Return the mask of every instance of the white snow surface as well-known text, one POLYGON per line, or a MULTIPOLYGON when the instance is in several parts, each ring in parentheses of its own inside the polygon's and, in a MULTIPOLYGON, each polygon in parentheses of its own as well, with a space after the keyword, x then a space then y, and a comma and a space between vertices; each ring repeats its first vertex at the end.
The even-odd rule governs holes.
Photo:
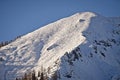
POLYGON ((120 17, 105 17, 95 13, 91 12, 81 12, 83 13, 78 13, 66 18, 64 18, 52 23, 45 26, 19 38, 11 43, 1 48, 0 49, 0 58, 2 58, 0 62, 0 80, 12 80, 16 78, 17 77, 21 77, 26 72, 34 69, 36 72, 40 70, 41 67, 47 68, 51 68, 50 75, 56 70, 59 74, 59 79, 57 80, 115 80, 120 79, 120 26, 120 17), (74 51, 78 54, 78 52, 81 56, 76 55, 80 58, 75 58, 73 51, 74 51), (67 52, 70 57, 69 58, 66 54, 67 52), (79 48, 76 52, 76 48, 79 48))

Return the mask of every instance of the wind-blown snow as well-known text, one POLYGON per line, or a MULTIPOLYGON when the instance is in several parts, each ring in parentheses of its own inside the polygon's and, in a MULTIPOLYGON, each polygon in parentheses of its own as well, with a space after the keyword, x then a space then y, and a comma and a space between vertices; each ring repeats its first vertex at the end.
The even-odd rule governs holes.
POLYGON ((26 71, 33 69, 37 71, 40 70, 40 67, 43 67, 47 69, 49 67, 51 68, 51 72, 58 71, 60 74, 60 79, 58 80, 110 80, 114 80, 120 78, 118 75, 120 75, 120 18, 110 18, 102 16, 101 15, 90 12, 84 12, 82 13, 78 13, 69 17, 65 18, 64 18, 53 23, 47 25, 37 30, 19 38, 15 41, 5 46, 0 49, 0 58, 3 58, 0 62, 0 80, 13 80, 13 78, 22 76, 26 71), (58 63, 55 65, 56 61, 58 63))

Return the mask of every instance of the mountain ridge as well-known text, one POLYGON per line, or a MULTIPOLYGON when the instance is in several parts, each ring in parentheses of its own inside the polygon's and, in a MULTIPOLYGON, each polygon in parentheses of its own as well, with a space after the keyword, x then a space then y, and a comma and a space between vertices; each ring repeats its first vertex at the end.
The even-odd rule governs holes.
POLYGON ((0 48, 0 57, 4 58, 0 65, 1 69, 0 69, 3 73, 0 74, 1 78, 1 80, 10 80, 10 78, 14 78, 18 76, 22 76, 26 71, 34 69, 36 71, 40 70, 41 67, 44 67, 46 69, 49 67, 53 68, 49 71, 52 73, 48 75, 52 75, 55 71, 57 71, 61 74, 61 78, 57 79, 60 80, 91 80, 114 80, 114 76, 119 75, 120 73, 120 63, 119 65, 120 59, 119 51, 120 47, 120 19, 118 18, 108 18, 92 12, 81 12, 83 13, 78 13, 69 17, 61 19, 57 21, 47 25, 28 34, 19 38, 13 42, 4 47, 0 48), (101 68, 103 66, 106 68, 101 68), (108 70, 113 70, 111 71, 108 70))

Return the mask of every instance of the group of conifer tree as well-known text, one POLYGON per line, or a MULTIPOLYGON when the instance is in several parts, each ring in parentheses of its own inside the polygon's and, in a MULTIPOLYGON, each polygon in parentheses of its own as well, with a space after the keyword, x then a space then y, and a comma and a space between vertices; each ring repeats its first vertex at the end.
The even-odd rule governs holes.
POLYGON ((8 41, 0 42, 0 48, 7 45, 12 42, 21 37, 22 36, 18 36, 13 40, 8 41))
POLYGON ((52 78, 49 78, 47 73, 42 71, 43 72, 38 71, 37 75, 36 73, 33 69, 33 71, 29 73, 25 73, 23 77, 21 78, 16 78, 16 80, 58 80, 58 77, 57 72, 53 72, 55 73, 50 77, 52 78))

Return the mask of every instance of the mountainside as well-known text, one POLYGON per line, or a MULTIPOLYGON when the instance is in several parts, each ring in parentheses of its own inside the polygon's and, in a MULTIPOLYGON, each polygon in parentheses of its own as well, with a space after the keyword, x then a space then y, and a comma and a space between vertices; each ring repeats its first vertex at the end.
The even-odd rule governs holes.
POLYGON ((0 49, 0 80, 13 80, 17 77, 22 77, 25 73, 33 70, 37 73, 43 68, 47 71, 45 71, 49 78, 50 78, 55 72, 57 76, 57 80, 119 80, 120 78, 120 17, 105 17, 95 13, 89 12, 81 12, 83 13, 78 13, 69 17, 65 18, 64 18, 53 23, 47 25, 39 29, 21 37, 17 39, 13 42, 1 48, 0 49))

